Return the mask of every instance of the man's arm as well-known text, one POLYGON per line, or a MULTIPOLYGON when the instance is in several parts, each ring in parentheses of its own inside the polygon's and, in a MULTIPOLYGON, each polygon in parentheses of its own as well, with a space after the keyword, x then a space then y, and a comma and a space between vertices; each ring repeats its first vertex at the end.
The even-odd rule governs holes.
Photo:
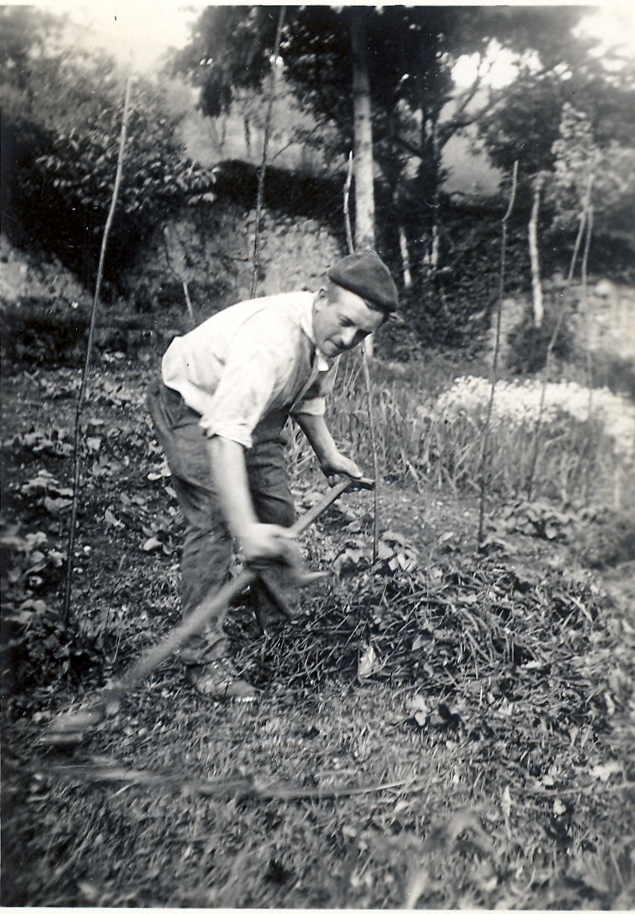
POLYGON ((208 441, 208 450, 218 497, 223 515, 233 536, 238 540, 246 561, 255 564, 281 559, 291 565, 299 564, 301 559, 299 549, 286 529, 277 525, 260 523, 255 513, 249 491, 244 451, 241 444, 219 436, 215 436, 208 441))
POLYGON ((329 431, 323 416, 300 413, 294 416, 310 443, 318 459, 322 470, 332 485, 335 481, 334 477, 338 475, 347 475, 354 478, 361 478, 363 474, 358 465, 352 460, 343 455, 338 449, 329 431))

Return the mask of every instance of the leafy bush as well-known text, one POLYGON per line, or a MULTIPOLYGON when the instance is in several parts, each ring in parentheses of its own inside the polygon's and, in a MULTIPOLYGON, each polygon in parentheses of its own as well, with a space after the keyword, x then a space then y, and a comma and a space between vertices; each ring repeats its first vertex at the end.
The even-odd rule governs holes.
MULTIPOLYGON (((509 347, 508 366, 513 373, 521 375, 534 374, 545 368, 548 348, 552 339, 558 318, 553 308, 547 308, 541 326, 536 328, 532 313, 526 313, 522 321, 510 331, 508 338, 509 347)), ((573 354, 573 335, 565 320, 561 322, 553 348, 553 355, 560 360, 569 360, 573 354)))
POLYGON ((576 543, 582 561, 589 567, 599 569, 609 568, 623 562, 635 562, 635 511, 613 511, 607 510, 601 514, 578 535, 576 543))
POLYGON ((63 299, 41 298, 31 296, 21 299, 14 305, 3 308, 2 360, 6 371, 7 365, 35 364, 47 367, 79 364, 84 350, 89 323, 88 309, 63 299))
MULTIPOLYGON (((104 227, 111 201, 119 148, 125 80, 110 57, 93 53, 58 51, 50 42, 38 43, 34 39, 21 49, 20 66, 5 66, 5 83, 0 93, 3 117, 3 153, 7 151, 3 181, 3 224, 12 240, 26 246, 38 246, 58 255, 63 263, 87 280, 95 274, 104 227)), ((121 270, 156 224, 184 203, 204 195, 212 185, 211 173, 187 159, 177 138, 178 118, 169 114, 165 93, 146 80, 136 76, 132 89, 124 168, 124 174, 109 243, 109 254, 105 267, 105 276, 116 288, 121 270)), ((4 15, 27 17, 27 23, 19 34, 36 35, 41 14, 34 10, 4 15)), ((9 60, 17 55, 12 31, 4 49, 9 60)))
MULTIPOLYGON (((61 619, 55 593, 62 583, 65 555, 50 544, 47 534, 40 530, 27 534, 17 525, 4 524, 0 538, 2 573, 2 623, 3 687, 10 695, 18 685, 20 693, 37 688, 50 691, 68 679, 76 680, 89 670, 100 653, 94 638, 87 636, 86 630, 72 622, 68 625, 61 619)), ((42 485, 36 488, 58 511, 62 502, 70 504, 67 498, 71 490, 57 490, 48 479, 41 479, 42 485)))

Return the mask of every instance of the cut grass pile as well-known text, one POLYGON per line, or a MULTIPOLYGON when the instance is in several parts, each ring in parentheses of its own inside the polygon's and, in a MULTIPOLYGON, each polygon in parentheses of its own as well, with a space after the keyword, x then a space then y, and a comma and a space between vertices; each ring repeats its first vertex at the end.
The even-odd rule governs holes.
POLYGON ((209 705, 183 688, 175 663, 130 697, 115 720, 107 723, 72 757, 49 750, 26 755, 37 738, 33 720, 16 724, 23 766, 16 780, 30 801, 10 824, 26 833, 32 860, 27 879, 17 875, 18 902, 53 905, 280 907, 389 907, 626 908, 635 901, 633 684, 635 631, 589 580, 544 567, 521 570, 497 560, 449 556, 423 571, 364 573, 308 602, 306 614, 268 639, 254 641, 240 607, 231 613, 240 661, 264 694, 255 706, 209 705), (23 818, 36 810, 41 827, 34 831, 23 818))

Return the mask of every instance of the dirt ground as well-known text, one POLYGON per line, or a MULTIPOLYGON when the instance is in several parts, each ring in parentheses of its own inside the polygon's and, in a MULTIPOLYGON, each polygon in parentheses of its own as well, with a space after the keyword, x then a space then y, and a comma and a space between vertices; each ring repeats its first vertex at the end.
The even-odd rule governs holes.
MULTIPOLYGON (((476 554, 478 508, 474 498, 415 488, 405 480, 380 485, 380 515, 388 556, 379 573, 366 560, 372 529, 372 495, 348 495, 303 540, 310 565, 340 572, 304 596, 305 616, 265 639, 240 604, 231 612, 237 659, 263 692, 253 705, 209 703, 187 689, 175 657, 129 694, 119 710, 75 746, 53 746, 41 740, 57 714, 92 695, 177 623, 179 519, 176 502, 142 402, 149 366, 110 358, 93 378, 84 412, 85 454, 69 627, 60 623, 72 464, 72 433, 77 371, 21 371, 3 382, 3 566, 12 613, 3 623, 3 904, 24 906, 364 908, 424 907, 631 909, 635 903, 635 780, 633 563, 627 561, 601 572, 584 567, 570 541, 509 535, 510 553, 476 554)), ((293 479, 301 511, 325 485, 313 469, 293 479)))

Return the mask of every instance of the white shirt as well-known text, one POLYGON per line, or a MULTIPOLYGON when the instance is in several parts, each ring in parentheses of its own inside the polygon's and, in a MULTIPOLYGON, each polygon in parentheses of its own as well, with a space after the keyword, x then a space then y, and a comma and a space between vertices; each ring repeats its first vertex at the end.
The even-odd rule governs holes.
POLYGON ((324 395, 333 387, 334 370, 316 347, 313 329, 313 292, 292 292, 245 301, 222 310, 185 335, 174 339, 163 357, 162 374, 164 383, 181 394, 188 406, 201 414, 201 426, 209 437, 217 435, 235 441, 246 448, 252 447, 254 431, 261 421, 269 419, 281 427, 289 414, 323 415, 325 407, 324 395))

